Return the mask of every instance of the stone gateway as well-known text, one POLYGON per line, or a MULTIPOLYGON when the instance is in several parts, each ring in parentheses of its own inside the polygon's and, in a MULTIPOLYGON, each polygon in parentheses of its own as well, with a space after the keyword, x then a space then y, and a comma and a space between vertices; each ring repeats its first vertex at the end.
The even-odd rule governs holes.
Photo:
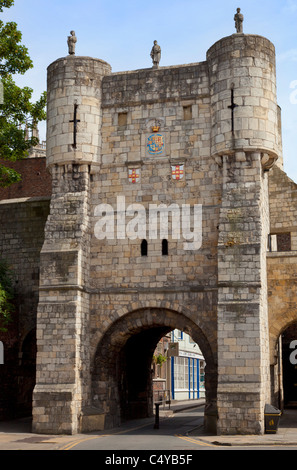
POLYGON ((53 62, 48 68, 47 167, 52 177, 52 194, 40 257, 39 297, 36 332, 37 344, 36 383, 33 394, 33 431, 39 433, 66 434, 111 428, 130 418, 151 416, 153 412, 151 365, 153 352, 160 338, 175 328, 188 333, 199 346, 206 361, 206 392, 205 425, 207 430, 221 434, 260 434, 264 432, 264 404, 280 405, 281 387, 277 379, 280 334, 297 316, 294 280, 296 233, 296 186, 283 171, 280 113, 276 93, 275 48, 269 40, 261 36, 236 33, 217 42, 208 50, 205 61, 176 67, 156 67, 112 74, 110 65, 103 60, 71 54, 53 62), (140 231, 143 211, 148 222, 150 205, 166 211, 169 232, 160 236, 160 224, 154 233, 140 231), (199 205, 201 212, 201 243, 184 250, 193 233, 193 212, 186 220, 179 217, 184 206, 192 208, 199 205), (271 245, 283 231, 290 234, 291 250, 283 252, 270 250, 271 245), (106 236, 96 236, 99 206, 104 206, 106 236), (113 238, 108 236, 109 211, 117 215, 113 238), (189 239, 174 236, 178 221, 189 239), (125 198, 125 210, 117 205, 118 198, 125 198), (162 251, 165 238, 167 250, 162 251))

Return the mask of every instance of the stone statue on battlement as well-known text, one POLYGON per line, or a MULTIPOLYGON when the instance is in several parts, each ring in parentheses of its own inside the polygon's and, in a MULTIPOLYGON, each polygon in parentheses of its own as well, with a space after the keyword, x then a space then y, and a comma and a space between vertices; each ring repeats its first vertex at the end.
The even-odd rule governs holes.
POLYGON ((158 44, 156 40, 155 39, 150 55, 152 59, 153 63, 153 68, 158 68, 161 57, 161 48, 158 44))
POLYGON ((76 36, 74 31, 70 31, 71 36, 68 36, 67 43, 68 45, 69 55, 75 55, 75 48, 77 40, 76 36))
POLYGON ((234 17, 236 32, 239 33, 243 33, 243 23, 244 17, 241 13, 241 9, 239 8, 237 8, 237 12, 234 17))

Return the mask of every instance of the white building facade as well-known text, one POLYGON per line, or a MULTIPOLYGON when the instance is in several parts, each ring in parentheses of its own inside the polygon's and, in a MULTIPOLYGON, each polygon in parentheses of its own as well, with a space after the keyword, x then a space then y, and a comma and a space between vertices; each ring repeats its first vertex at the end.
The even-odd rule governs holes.
POLYGON ((170 356, 170 382, 171 400, 179 400, 196 399, 205 397, 205 385, 204 376, 205 360, 197 344, 192 340, 190 336, 179 330, 173 330, 171 333, 171 341, 178 344, 178 356, 170 356))

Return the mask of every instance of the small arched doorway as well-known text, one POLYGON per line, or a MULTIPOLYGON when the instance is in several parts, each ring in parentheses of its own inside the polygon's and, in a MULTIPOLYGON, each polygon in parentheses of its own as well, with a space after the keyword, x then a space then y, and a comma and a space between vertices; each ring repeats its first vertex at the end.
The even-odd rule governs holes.
POLYGON ((153 416, 152 360, 153 354, 158 343, 163 336, 176 328, 189 334, 199 346, 206 360, 205 379, 206 399, 207 409, 211 403, 216 403, 217 383, 217 368, 212 347, 201 328, 186 316, 180 313, 164 309, 145 309, 135 311, 125 315, 115 322, 107 331, 98 345, 94 360, 92 374, 92 405, 105 416, 105 430, 119 425, 123 420, 153 416))

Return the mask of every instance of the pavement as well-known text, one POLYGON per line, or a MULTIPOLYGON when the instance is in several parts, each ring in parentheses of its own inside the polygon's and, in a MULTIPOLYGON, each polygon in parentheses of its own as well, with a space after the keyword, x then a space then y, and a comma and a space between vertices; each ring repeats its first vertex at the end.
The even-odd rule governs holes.
MULTIPOLYGON (((218 446, 248 447, 251 446, 295 446, 297 449, 297 408, 285 409, 280 419, 278 429, 275 434, 251 435, 233 435, 219 436, 205 433, 203 425, 198 426, 188 431, 188 435, 203 443, 218 446)), ((89 434, 65 435, 47 435, 35 434, 31 432, 31 418, 25 418, 16 420, 0 422, 0 450, 62 450, 73 447, 77 443, 87 438, 89 434)), ((177 401, 165 406, 161 405, 159 409, 160 428, 162 424, 162 420, 167 419, 173 416, 177 413, 194 408, 204 406, 205 402, 202 398, 197 400, 177 401)), ((137 423, 141 421, 148 424, 154 422, 154 418, 148 418, 145 420, 137 420, 137 423)), ((129 430, 129 425, 125 424, 122 429, 129 430)), ((135 426, 135 421, 132 422, 130 426, 135 426)), ((114 431, 109 431, 110 435, 114 431)))
MULTIPOLYGON (((274 446, 293 446, 297 447, 297 407, 289 409, 285 409, 280 418, 278 429, 275 434, 251 435, 230 435, 219 436, 211 434, 207 434, 204 430, 203 424, 189 431, 188 434, 205 443, 220 446, 274 446)), ((169 409, 162 411, 162 406, 160 406, 160 419, 162 415, 169 417, 171 411, 171 414, 177 413, 198 406, 204 406, 205 402, 202 398, 197 400, 190 400, 183 402, 176 402, 170 405, 170 411, 169 409)))

